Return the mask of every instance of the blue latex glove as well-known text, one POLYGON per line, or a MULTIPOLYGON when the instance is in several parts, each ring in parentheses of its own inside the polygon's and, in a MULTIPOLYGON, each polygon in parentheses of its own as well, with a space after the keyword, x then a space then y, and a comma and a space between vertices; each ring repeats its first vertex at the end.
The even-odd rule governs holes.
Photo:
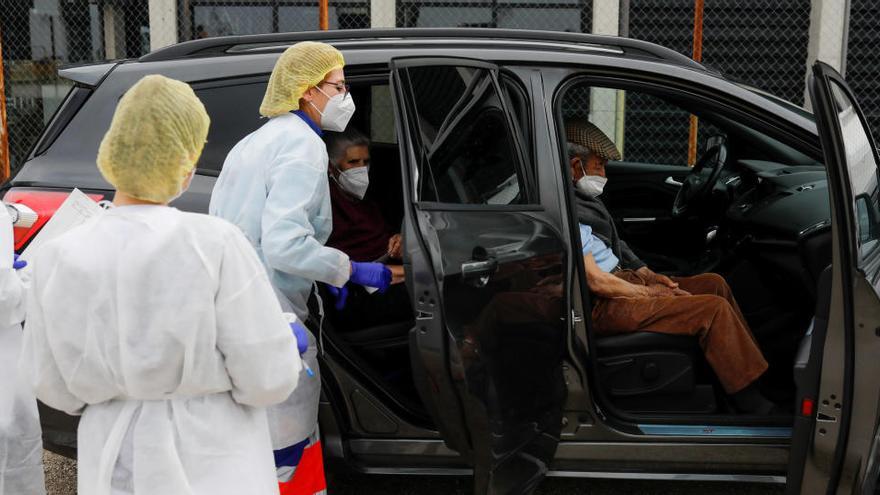
POLYGON ((15 270, 23 269, 26 265, 27 267, 27 262, 23 260, 19 260, 19 254, 14 254, 14 260, 13 265, 12 265, 15 270))
POLYGON ((308 332, 304 326, 300 322, 296 321, 289 324, 297 341, 297 345, 300 355, 303 355, 307 350, 309 341, 308 336, 308 332))
POLYGON ((336 310, 340 310, 344 309, 348 295, 348 289, 346 285, 344 285, 340 288, 335 287, 327 284, 328 291, 333 295, 335 299, 334 306, 336 310))
MULTIPOLYGON (((308 333, 307 329, 298 321, 289 324, 297 341, 297 347, 301 357, 307 351, 309 342, 308 333)), ((313 370, 303 361, 302 363, 308 375, 311 377, 315 376, 313 370)))
POLYGON ((370 262, 351 262, 352 270, 350 281, 365 286, 377 288, 380 293, 384 292, 390 285, 392 277, 391 271, 382 263, 370 262))

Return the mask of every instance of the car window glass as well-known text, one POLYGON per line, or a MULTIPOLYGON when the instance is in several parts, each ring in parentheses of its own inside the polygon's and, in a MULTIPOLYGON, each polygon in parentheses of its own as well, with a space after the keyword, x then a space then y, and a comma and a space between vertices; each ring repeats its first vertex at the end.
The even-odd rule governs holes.
POLYGON ((506 205, 526 202, 521 179, 522 168, 516 148, 512 130, 491 72, 485 69, 449 66, 430 66, 403 69, 415 110, 413 126, 420 142, 419 200, 445 203, 506 205))
POLYGON ((395 123, 395 114, 389 85, 384 84, 371 86, 370 129, 370 138, 373 143, 395 144, 398 142, 396 134, 395 123))
POLYGON ((228 153, 235 144, 245 136, 256 129, 266 121, 260 118, 259 109, 266 87, 266 82, 251 83, 195 88, 195 93, 204 104, 211 120, 207 142, 198 164, 199 169, 220 171, 228 153))
MULTIPOLYGON (((637 91, 579 85, 570 89, 565 93, 562 104, 563 119, 585 119, 599 127, 616 145, 626 162, 646 164, 688 166, 689 134, 692 113, 657 96, 637 91)), ((721 134, 717 128, 704 119, 697 119, 697 155, 706 148, 706 139, 721 134)))
POLYGON ((529 99, 524 89, 509 76, 502 76, 500 79, 502 92, 510 104, 509 107, 518 126, 519 136, 530 156, 533 148, 531 136, 531 127, 529 105, 529 99))
POLYGON ((850 184, 855 202, 855 209, 860 262, 876 250, 877 246, 880 212, 877 165, 870 139, 852 101, 841 88, 834 83, 831 88, 842 135, 850 184))

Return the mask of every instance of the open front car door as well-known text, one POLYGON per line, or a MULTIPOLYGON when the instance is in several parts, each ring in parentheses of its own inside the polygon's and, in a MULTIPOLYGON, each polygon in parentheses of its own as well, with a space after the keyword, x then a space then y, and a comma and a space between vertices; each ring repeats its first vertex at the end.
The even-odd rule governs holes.
POLYGON ((800 401, 800 418, 796 419, 788 484, 789 493, 875 493, 879 473, 877 431, 880 366, 880 221, 880 189, 878 185, 878 154, 864 115, 848 86, 837 71, 818 61, 814 66, 809 88, 827 168, 832 209, 833 256, 827 284, 830 288, 826 323, 818 314, 814 324, 809 361, 802 369, 795 369, 800 401))

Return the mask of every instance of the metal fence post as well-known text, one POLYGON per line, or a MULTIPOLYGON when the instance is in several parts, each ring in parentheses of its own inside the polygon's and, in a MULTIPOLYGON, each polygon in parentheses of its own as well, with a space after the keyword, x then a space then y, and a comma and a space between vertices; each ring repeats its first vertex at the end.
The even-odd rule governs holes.
POLYGON ((150 49, 154 50, 178 43, 177 12, 177 0, 149 0, 148 8, 149 12, 150 42, 150 49))
MULTIPOLYGON (((693 49, 692 58, 698 62, 702 62, 703 26, 704 0, 695 0, 694 9, 693 49)), ((698 130, 698 119, 696 115, 691 114, 689 120, 688 159, 688 165, 692 167, 696 163, 698 130)))
MULTIPOLYGON (((625 92, 607 88, 590 88, 590 105, 589 120, 607 135, 613 136, 619 150, 624 154, 624 102, 625 92)), ((620 22, 620 0, 593 0, 592 7, 592 33, 596 34, 616 36, 619 34, 620 22)))
POLYGON ((6 110, 6 97, 4 75, 4 70, 2 40, 2 31, 0 31, 0 184, 6 182, 10 175, 10 162, 7 119, 6 110))
POLYGON ((329 29, 329 5, 328 0, 319 0, 319 30, 325 31, 329 29))
POLYGON ((811 67, 815 61, 820 60, 828 64, 843 73, 845 68, 845 57, 847 46, 847 33, 848 19, 850 12, 850 0, 844 0, 840 2, 832 2, 825 0, 812 0, 811 5, 808 50, 805 72, 805 107, 811 108, 806 82, 810 78, 811 67))
POLYGON ((370 5, 370 27, 375 29, 378 28, 394 28, 396 24, 396 0, 371 0, 370 5))
POLYGON ((103 10, 101 13, 103 21, 104 33, 104 45, 105 57, 109 60, 118 59, 127 57, 127 53, 125 35, 125 19, 118 7, 111 2, 103 3, 103 10))

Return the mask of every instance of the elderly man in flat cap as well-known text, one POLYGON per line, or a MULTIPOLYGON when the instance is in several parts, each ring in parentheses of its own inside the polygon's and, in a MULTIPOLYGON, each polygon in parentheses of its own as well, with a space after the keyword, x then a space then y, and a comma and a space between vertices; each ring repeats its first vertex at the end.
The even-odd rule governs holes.
POLYGON ((727 284, 721 276, 711 273, 688 277, 668 277, 654 272, 641 261, 620 237, 610 214, 599 197, 606 183, 605 166, 608 160, 620 160, 621 156, 613 142, 593 124, 584 120, 574 120, 566 123, 566 135, 585 265, 589 288, 596 298, 592 313, 593 330, 600 335, 645 331, 661 333, 692 335, 698 338, 707 360, 738 410, 745 413, 769 413, 775 406, 758 391, 756 380, 767 370, 768 366, 727 284))

